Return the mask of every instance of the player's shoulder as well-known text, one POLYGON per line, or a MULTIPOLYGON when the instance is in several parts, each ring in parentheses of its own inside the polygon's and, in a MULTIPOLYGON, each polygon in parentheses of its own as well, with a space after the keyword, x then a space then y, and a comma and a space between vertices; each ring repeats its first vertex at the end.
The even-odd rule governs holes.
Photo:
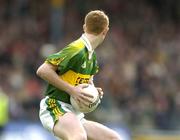
POLYGON ((58 53, 61 55, 63 55, 71 57, 75 56, 75 55, 80 53, 82 49, 83 50, 85 47, 85 45, 81 39, 77 39, 79 40, 76 40, 72 42, 69 44, 58 53))
POLYGON ((78 39, 69 44, 66 48, 67 49, 73 50, 76 51, 80 50, 84 48, 85 48, 85 44, 83 42, 81 38, 79 39, 78 39))

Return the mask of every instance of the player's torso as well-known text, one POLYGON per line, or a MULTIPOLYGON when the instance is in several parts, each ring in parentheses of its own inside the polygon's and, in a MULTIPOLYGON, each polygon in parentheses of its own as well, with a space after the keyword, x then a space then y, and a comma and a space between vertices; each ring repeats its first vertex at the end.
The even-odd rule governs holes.
POLYGON ((91 58, 89 60, 89 54, 87 49, 85 48, 87 47, 83 47, 81 51, 73 57, 69 64, 69 70, 60 76, 63 80, 68 82, 69 83, 73 85, 76 85, 84 83, 88 83, 91 76, 92 75, 96 73, 97 69, 97 62, 95 53, 93 53, 91 58))
MULTIPOLYGON (((70 52, 71 50, 69 49, 76 47, 73 45, 77 45, 78 49, 79 49, 75 55, 73 55, 73 56, 67 64, 62 67, 59 67, 57 73, 61 79, 67 82, 72 85, 76 85, 84 83, 88 83, 90 79, 90 77, 96 73, 97 73, 98 69, 97 61, 95 52, 94 52, 91 54, 90 54, 88 50, 81 40, 77 40, 76 42, 69 45, 68 48, 70 52), (91 55, 92 56, 90 58, 89 55, 91 55)), ((46 95, 50 96, 50 97, 58 99, 62 101, 70 103, 69 102, 69 94, 68 94, 63 91, 59 90, 51 85, 49 85, 47 89, 47 91, 46 95)))

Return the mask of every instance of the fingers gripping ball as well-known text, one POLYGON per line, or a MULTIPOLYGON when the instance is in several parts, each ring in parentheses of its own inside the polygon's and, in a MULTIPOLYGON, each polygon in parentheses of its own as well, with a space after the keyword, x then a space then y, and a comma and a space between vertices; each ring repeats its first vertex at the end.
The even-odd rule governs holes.
POLYGON ((83 104, 82 104, 74 98, 71 96, 70 100, 71 104, 74 108, 76 110, 84 113, 88 113, 94 111, 97 107, 100 102, 100 99, 98 91, 93 85, 88 85, 88 87, 84 88, 83 87, 84 92, 90 95, 93 95, 93 98, 91 99, 91 103, 88 104, 88 106, 83 104))

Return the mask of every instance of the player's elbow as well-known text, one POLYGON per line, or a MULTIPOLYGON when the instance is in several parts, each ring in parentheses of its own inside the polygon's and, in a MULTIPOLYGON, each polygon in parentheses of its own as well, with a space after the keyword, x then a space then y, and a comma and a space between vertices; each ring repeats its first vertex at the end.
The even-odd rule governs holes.
POLYGON ((40 77, 42 77, 44 75, 45 71, 43 66, 42 65, 37 69, 36 74, 40 77))
POLYGON ((57 67, 47 63, 44 63, 37 69, 36 74, 43 79, 47 78, 47 77, 55 72, 56 72, 57 68, 57 67))

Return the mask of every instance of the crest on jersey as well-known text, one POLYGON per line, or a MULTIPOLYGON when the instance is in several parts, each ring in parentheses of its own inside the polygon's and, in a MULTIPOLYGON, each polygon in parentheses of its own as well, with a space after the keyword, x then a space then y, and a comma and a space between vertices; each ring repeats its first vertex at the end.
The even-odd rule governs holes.
POLYGON ((86 68, 86 60, 81 66, 82 68, 86 68))

